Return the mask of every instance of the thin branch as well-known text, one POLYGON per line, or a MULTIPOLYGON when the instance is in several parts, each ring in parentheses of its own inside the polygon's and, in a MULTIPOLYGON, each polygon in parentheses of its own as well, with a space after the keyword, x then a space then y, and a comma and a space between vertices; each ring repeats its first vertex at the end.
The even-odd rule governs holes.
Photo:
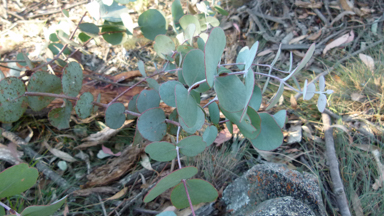
POLYGON ((339 164, 335 149, 333 135, 333 129, 331 126, 331 119, 329 115, 325 113, 322 113, 323 127, 325 139, 327 161, 329 165, 333 186, 333 191, 336 197, 339 209, 342 216, 350 216, 351 214, 349 208, 348 203, 344 189, 343 183, 341 177, 340 178, 339 164))

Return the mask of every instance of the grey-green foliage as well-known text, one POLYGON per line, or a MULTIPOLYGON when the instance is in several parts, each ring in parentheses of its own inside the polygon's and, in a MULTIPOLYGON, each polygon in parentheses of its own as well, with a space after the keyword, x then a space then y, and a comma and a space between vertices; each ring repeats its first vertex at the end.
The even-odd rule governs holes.
MULTIPOLYGON (((123 103, 114 101, 105 106, 105 122, 108 127, 118 129, 123 125, 126 119, 134 119, 138 116, 134 142, 138 144, 145 140, 153 141, 145 150, 153 160, 170 161, 177 158, 178 154, 191 157, 201 153, 205 148, 213 143, 218 133, 216 126, 220 120, 220 112, 224 114, 230 131, 233 123, 237 125, 240 131, 252 144, 255 148, 268 151, 278 148, 283 142, 283 129, 286 118, 286 111, 281 111, 273 115, 258 112, 262 102, 262 91, 256 83, 253 64, 260 43, 255 42, 251 48, 245 47, 239 53, 236 64, 240 71, 233 71, 221 65, 221 60, 226 44, 225 32, 219 27, 210 28, 218 25, 218 20, 214 17, 215 11, 226 15, 225 10, 218 5, 211 7, 204 2, 198 4, 198 9, 203 13, 194 15, 184 14, 179 0, 172 3, 172 16, 174 24, 174 31, 185 40, 175 44, 176 39, 168 35, 165 17, 159 10, 149 9, 139 16, 138 24, 144 37, 154 41, 154 49, 159 57, 166 61, 163 69, 157 67, 155 71, 161 74, 167 72, 177 75, 178 80, 172 80, 159 84, 150 74, 145 72, 144 62, 139 61, 138 66, 140 72, 150 88, 142 91, 131 99, 127 108, 123 103), (208 91, 214 91, 216 96, 210 103, 207 114, 200 104, 200 95, 208 91), (162 141, 166 134, 178 135, 183 130, 188 136, 179 141, 177 136, 174 143, 162 141), (161 101, 174 108, 170 116, 166 116, 164 110, 160 108, 161 101), (195 135, 196 131, 203 132, 202 136, 195 135)), ((79 96, 82 85, 83 75, 81 66, 75 62, 66 63, 61 58, 57 59, 64 68, 61 80, 54 75, 39 71, 33 74, 27 86, 27 98, 24 83, 15 77, 3 78, 0 82, 0 122, 13 122, 18 120, 29 105, 34 110, 39 110, 47 106, 54 98, 44 94, 63 94, 63 106, 51 110, 48 116, 51 124, 59 129, 70 128, 69 123, 73 106, 71 100, 76 100, 75 110, 79 118, 85 118, 95 111, 93 95, 87 92, 79 96)), ((106 41, 113 45, 121 44, 126 36, 132 33, 131 19, 125 7, 114 2, 110 5, 105 5, 100 1, 88 4, 89 11, 95 19, 104 18, 104 23, 100 26, 90 23, 83 23, 78 27, 82 32, 77 36, 82 43, 101 34, 106 41), (100 14, 92 13, 92 7, 101 10, 100 14)), ((212 185, 202 180, 188 179, 197 173, 193 166, 180 169, 163 178, 145 197, 143 201, 148 202, 169 188, 175 187, 171 195, 172 202, 179 209, 187 206, 188 200, 183 190, 183 183, 179 184, 182 179, 187 179, 186 183, 190 189, 190 197, 193 204, 215 200, 218 194, 212 185)), ((279 83, 279 88, 275 96, 267 108, 273 107, 279 100, 289 79, 303 69, 314 53, 315 45, 313 44, 297 67, 289 71, 285 78, 274 77, 279 83)), ((320 111, 324 110, 326 103, 325 94, 332 93, 325 90, 325 81, 320 77, 318 93, 313 82, 307 85, 307 81, 302 89, 294 90, 303 94, 304 99, 310 99, 315 94, 319 94, 318 107, 320 111)), ((59 31, 48 38, 53 42, 48 46, 55 55, 59 53, 64 44, 70 44, 64 54, 70 54, 73 47, 79 47, 65 33, 59 31)), ((266 90, 273 67, 282 51, 279 50, 266 75, 268 79, 263 86, 266 90)), ((28 59, 27 54, 21 54, 19 58, 28 59)), ((128 0, 118 2, 126 4, 128 0)))

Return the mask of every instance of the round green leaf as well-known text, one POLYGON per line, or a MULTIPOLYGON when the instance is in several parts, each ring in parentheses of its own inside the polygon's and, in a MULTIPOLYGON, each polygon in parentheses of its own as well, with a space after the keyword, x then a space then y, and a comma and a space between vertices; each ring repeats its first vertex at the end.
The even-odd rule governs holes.
POLYGON ((162 139, 166 133, 167 125, 166 127, 165 118, 165 114, 163 110, 159 108, 153 108, 148 110, 147 110, 141 114, 142 115, 138 118, 137 127, 141 135, 146 139, 150 140, 151 141, 158 141, 162 139))
POLYGON ((0 122, 9 123, 17 121, 23 114, 26 110, 28 105, 27 99, 24 95, 25 91, 25 87, 23 82, 19 79, 15 77, 8 77, 0 80, 0 122))
POLYGON ((176 145, 180 147, 180 152, 185 155, 189 157, 192 157, 197 155, 202 152, 203 152, 207 145, 206 142, 204 142, 202 137, 200 136, 190 136, 181 140, 181 141, 176 145))
POLYGON ((184 14, 180 1, 181 0, 176 0, 174 1, 173 1, 171 9, 173 20, 173 21, 175 25, 179 25, 180 27, 179 22, 179 20, 184 14))
POLYGON ((38 171, 34 168, 30 168, 27 164, 23 163, 11 167, 4 170, 4 171, 0 173, 0 198, 9 197, 23 192, 30 188, 36 183, 38 175, 38 171))
POLYGON ((252 97, 254 91, 255 81, 254 74, 251 68, 249 68, 247 73, 245 75, 245 93, 244 91, 245 97, 245 103, 243 109, 243 113, 242 113, 240 121, 242 121, 244 118, 247 111, 247 108, 252 97))
POLYGON ((201 37, 198 37, 197 40, 198 48, 203 51, 204 51, 205 46, 205 42, 204 41, 201 37))
POLYGON ((159 92, 159 90, 160 86, 157 81, 151 78, 147 78, 146 81, 147 82, 149 87, 156 91, 158 94, 159 92))
POLYGON ((23 216, 49 216, 54 214, 65 202, 67 198, 68 197, 65 197, 55 202, 50 205, 32 206, 25 208, 21 214, 23 216))
POLYGON ((216 127, 212 125, 207 128, 206 129, 203 134, 203 140, 204 142, 205 140, 207 147, 211 145, 215 140, 218 134, 218 131, 216 127))
POLYGON ((214 78, 217 73, 217 67, 221 60, 221 57, 225 47, 226 43, 226 39, 224 31, 219 27, 216 27, 212 29, 212 30, 206 43, 204 52, 205 54, 205 73, 208 85, 212 87, 214 80, 214 78))
POLYGON ((200 27, 200 23, 197 17, 196 17, 192 15, 188 14, 181 17, 179 21, 181 26, 184 29, 182 30, 186 30, 189 24, 194 24, 196 28, 194 34, 194 36, 198 36, 201 31, 200 27))
POLYGON ((211 122, 214 124, 218 124, 220 119, 220 111, 218 107, 217 103, 214 102, 212 103, 208 106, 210 117, 211 122))
POLYGON ((183 121, 179 121, 179 122, 183 129, 185 131, 189 134, 194 134, 197 130, 201 129, 205 122, 205 115, 201 108, 198 108, 197 111, 197 117, 195 125, 192 127, 187 127, 183 121))
POLYGON ((279 111, 273 115, 274 118, 277 123, 280 127, 281 128, 283 128, 285 124, 287 118, 286 111, 287 110, 281 110, 279 111))
POLYGON ((51 124, 59 130, 69 128, 70 125, 69 124, 72 108, 72 104, 69 100, 65 99, 65 106, 63 107, 56 108, 51 110, 48 115, 48 118, 51 124))
POLYGON ((226 121, 228 122, 225 122, 227 128, 229 132, 233 135, 233 123, 230 121, 226 121))
POLYGON ((166 176, 159 181, 154 188, 151 189, 147 194, 144 199, 144 202, 148 203, 167 190, 172 187, 178 184, 183 179, 187 179, 192 177, 197 174, 198 171, 196 167, 185 167, 183 168, 175 171, 166 176))
MULTIPOLYGON (((61 82, 60 78, 52 74, 49 74, 43 71, 38 71, 34 73, 33 73, 28 84, 27 89, 28 92, 42 92, 47 93, 60 94, 62 90, 61 86, 61 82)), ((29 106, 30 106, 32 110, 37 111, 39 111, 47 106, 55 99, 54 97, 34 96, 27 96, 29 106)))
POLYGON ((141 60, 139 60, 138 65, 139 70, 143 77, 144 77, 148 76, 146 75, 144 62, 141 60))
MULTIPOLYGON (((208 202, 212 202, 216 200, 218 196, 218 191, 208 182, 204 180, 200 179, 187 179, 186 182, 189 195, 190 198, 193 205, 196 205, 200 203, 208 202)), ((188 197, 186 194, 185 188, 183 183, 179 183, 172 191, 171 196, 171 201, 174 206, 179 209, 189 207, 189 204, 188 197)))
POLYGON ((149 154, 152 159, 163 162, 170 161, 176 158, 177 154, 175 145, 172 144, 167 142, 155 142, 150 144, 145 148, 145 152, 149 154))
POLYGON ((262 93, 260 88, 256 85, 255 84, 253 91, 253 93, 248 105, 254 109, 254 110, 258 111, 261 105, 262 101, 262 93))
POLYGON ((327 99, 325 94, 319 94, 318 102, 317 104, 319 112, 323 113, 321 112, 323 112, 325 108, 327 103, 327 99))
MULTIPOLYGON (((130 101, 128 105, 128 110, 133 112, 137 112, 138 114, 139 110, 138 112, 136 105, 138 96, 140 95, 138 94, 137 94, 133 96, 130 101)), ((137 117, 129 114, 127 116, 128 119, 134 119, 137 117)))
POLYGON ((178 70, 177 74, 178 78, 178 81, 183 84, 186 85, 185 81, 182 74, 182 70, 178 70))
POLYGON ((59 40, 57 37, 56 33, 53 33, 49 35, 49 40, 53 42, 58 42, 59 40))
POLYGON ((225 16, 228 16, 229 14, 227 11, 220 6, 219 5, 215 5, 214 7, 217 12, 225 16))
POLYGON ((5 79, 5 77, 4 73, 0 70, 0 79, 1 81, 4 77, 5 79))
POLYGON ((125 108, 123 104, 121 103, 114 103, 109 106, 108 107, 105 114, 105 120, 106 124, 109 128, 116 129, 120 128, 124 123, 125 121, 125 108))
POLYGON ((237 125, 241 133, 246 137, 252 139, 257 137, 258 133, 256 128, 251 124, 251 120, 247 114, 244 119, 244 120, 240 122, 240 118, 242 113, 242 111, 237 112, 233 113, 228 112, 223 109, 221 109, 222 112, 225 116, 228 119, 232 122, 237 125))
POLYGON ((177 111, 179 115, 179 120, 184 122, 183 123, 189 128, 193 127, 196 123, 197 113, 198 106, 193 96, 189 93, 187 89, 186 90, 183 86, 177 85, 175 87, 176 103, 177 111))
POLYGON ((184 31, 184 39, 189 41, 187 42, 191 45, 192 45, 194 34, 194 33, 196 29, 196 28, 195 24, 191 23, 191 25, 190 23, 184 31))
POLYGON ((81 89, 82 85, 83 77, 83 72, 81 66, 76 62, 70 62, 66 68, 65 69, 62 77, 62 81, 63 93, 67 95, 72 97, 76 97, 79 93, 81 89))
MULTIPOLYGON (((194 50, 189 51, 185 57, 182 68, 182 72, 185 82, 190 86, 197 82, 205 79, 204 55, 203 51, 202 51, 198 49, 192 49, 194 50)), ((200 92, 204 92, 208 90, 210 88, 206 82, 201 84, 200 84, 198 88, 194 89, 195 91, 200 92)))
POLYGON ((90 115, 92 111, 93 105, 92 103, 94 99, 93 95, 89 92, 84 92, 80 97, 75 106, 75 110, 77 114, 81 119, 85 119, 86 118, 90 115))
POLYGON ((159 89, 160 96, 164 103, 168 104, 167 105, 172 107, 176 107, 175 100, 175 86, 178 85, 183 86, 183 84, 177 81, 170 80, 172 81, 168 81, 162 84, 159 89))
POLYGON ((246 90, 244 85, 237 76, 233 75, 231 76, 220 76, 215 78, 215 88, 219 102, 221 108, 229 112, 237 112, 243 109, 244 105, 246 101, 246 95, 243 93, 247 91, 246 90))
POLYGON ((138 97, 136 105, 139 112, 141 113, 151 108, 159 107, 160 101, 160 97, 158 93, 154 90, 142 90, 138 97))
POLYGON ((139 16, 138 23, 143 34, 147 39, 154 40, 157 35, 164 34, 166 33, 166 21, 163 15, 158 10, 154 9, 149 9, 143 13, 139 16))
POLYGON ((92 37, 97 37, 99 33, 99 26, 98 28, 95 24, 91 23, 82 23, 79 25, 79 29, 83 32, 92 37))
MULTIPOLYGON (((167 126, 167 130, 170 134, 175 135, 177 135, 178 126, 170 123, 168 123, 167 126)), ((174 109, 170 115, 169 116, 169 120, 171 120, 176 122, 180 121, 178 119, 177 109, 174 109)))
POLYGON ((117 45, 122 43, 123 39, 123 32, 127 33, 126 32, 126 28, 122 22, 113 23, 111 22, 105 21, 101 30, 102 34, 103 33, 102 37, 103 35, 104 40, 113 45, 117 45))
POLYGON ((273 150, 281 146, 284 137, 280 127, 272 116, 267 113, 259 113, 261 120, 261 130, 259 134, 255 139, 251 139, 252 146, 260 150, 269 151, 273 150))
MULTIPOLYGON (((48 47, 51 51, 54 54, 52 55, 57 55, 64 46, 63 44, 59 43, 52 43, 48 45, 48 47)), ((71 50, 68 48, 67 48, 62 52, 67 55, 71 54, 71 50)))
POLYGON ((155 39, 154 49, 159 56, 160 57, 164 59, 169 59, 165 56, 172 56, 173 52, 175 49, 175 45, 171 38, 165 35, 157 35, 155 39))

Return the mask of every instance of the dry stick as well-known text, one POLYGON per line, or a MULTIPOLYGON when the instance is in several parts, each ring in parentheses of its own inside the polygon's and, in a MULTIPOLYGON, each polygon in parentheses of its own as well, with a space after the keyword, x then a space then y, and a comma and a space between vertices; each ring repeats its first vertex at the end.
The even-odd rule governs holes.
POLYGON ((333 191, 336 197, 338 204, 339 209, 342 216, 350 216, 351 214, 349 208, 348 203, 344 189, 343 183, 341 177, 340 178, 339 164, 334 145, 333 132, 333 128, 330 127, 331 123, 331 119, 328 114, 322 113, 323 129, 324 130, 326 149, 327 161, 329 165, 331 177, 333 184, 333 191))
MULTIPOLYGON (((366 50, 374 47, 384 42, 384 39, 382 39, 378 41, 363 49, 361 49, 341 59, 335 63, 332 67, 321 73, 317 76, 310 82, 308 84, 316 82, 319 78, 319 77, 327 75, 329 73, 335 69, 338 65, 356 55, 366 50)), ((296 101, 302 94, 301 93, 297 93, 295 96, 296 101)))
MULTIPOLYGON (((42 16, 49 15, 57 13, 59 13, 63 10, 57 10, 49 12, 33 15, 31 16, 26 17, 30 19, 31 19, 42 16)), ((88 0, 80 2, 67 6, 69 7, 63 8, 67 10, 69 9, 83 4, 88 3, 88 0)))

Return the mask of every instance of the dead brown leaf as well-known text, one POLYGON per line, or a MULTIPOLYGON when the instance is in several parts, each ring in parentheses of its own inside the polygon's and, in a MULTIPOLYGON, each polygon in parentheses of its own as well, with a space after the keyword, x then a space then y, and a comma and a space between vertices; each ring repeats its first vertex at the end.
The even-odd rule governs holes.
POLYGON ((339 0, 341 6, 344 10, 348 11, 352 11, 353 5, 352 3, 347 0, 339 0))
POLYGON ((322 30, 321 28, 319 31, 315 33, 308 36, 307 39, 313 41, 317 39, 321 36, 322 30))
MULTIPOLYGON (((227 127, 226 126, 225 124, 224 126, 224 130, 221 130, 217 137, 216 138, 214 142, 216 143, 216 146, 220 146, 223 143, 231 139, 232 135, 229 131, 227 127)), ((238 125, 233 124, 233 133, 235 134, 239 132, 239 130, 237 126, 238 125)))
POLYGON ((322 7, 323 3, 321 2, 309 2, 299 1, 295 1, 295 5, 298 7, 307 8, 318 9, 322 7))
POLYGON ((7 146, 2 144, 0 144, 0 160, 2 160, 15 165, 20 163, 23 161, 20 159, 23 155, 23 152, 19 151, 17 151, 16 146, 17 145, 13 144, 12 143, 7 146), (10 146, 10 145, 12 144, 13 146, 14 147, 10 146))
POLYGON ((105 200, 113 200, 118 199, 125 195, 128 189, 129 188, 125 187, 117 193, 111 197, 110 197, 105 200))

